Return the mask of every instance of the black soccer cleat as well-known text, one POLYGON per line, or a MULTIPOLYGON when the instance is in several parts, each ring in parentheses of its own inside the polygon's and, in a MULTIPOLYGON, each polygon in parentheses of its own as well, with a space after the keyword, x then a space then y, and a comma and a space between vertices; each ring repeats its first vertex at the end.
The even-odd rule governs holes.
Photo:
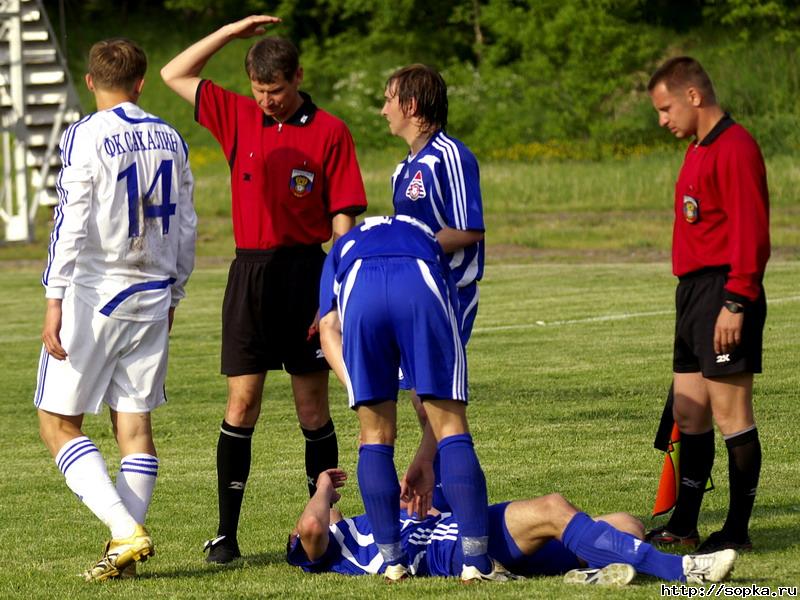
POLYGON ((236 539, 222 535, 205 542, 203 550, 209 552, 205 562, 222 565, 228 564, 241 557, 241 554, 236 539))
POLYGON ((690 549, 695 548, 699 542, 699 534, 696 529, 683 536, 671 532, 664 526, 648 531, 645 536, 645 541, 654 546, 662 548, 671 548, 684 547, 690 549))
POLYGON ((696 554, 708 554, 717 552, 722 550, 731 549, 739 552, 752 550, 753 546, 750 538, 746 536, 741 540, 735 540, 731 538, 722 530, 711 533, 707 538, 697 549, 696 554))

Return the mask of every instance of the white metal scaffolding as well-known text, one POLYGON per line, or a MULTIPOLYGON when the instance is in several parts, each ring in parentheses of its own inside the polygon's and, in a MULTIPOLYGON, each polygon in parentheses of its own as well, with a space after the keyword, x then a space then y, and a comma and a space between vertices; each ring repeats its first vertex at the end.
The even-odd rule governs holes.
POLYGON ((34 233, 34 221, 39 206, 56 204, 55 177, 60 166, 57 145, 63 128, 80 117, 78 98, 48 18, 40 0, 0 0, 0 136, 2 140, 2 185, 0 189, 0 221, 5 223, 5 241, 32 241, 34 233))

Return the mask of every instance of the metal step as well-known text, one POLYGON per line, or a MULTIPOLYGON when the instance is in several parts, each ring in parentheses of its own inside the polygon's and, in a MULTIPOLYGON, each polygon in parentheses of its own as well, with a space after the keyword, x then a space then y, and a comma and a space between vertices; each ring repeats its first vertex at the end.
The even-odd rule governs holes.
MULTIPOLYGON (((23 47, 23 61, 25 65, 44 64, 57 64, 57 50, 53 47, 37 46, 31 47, 23 47)), ((0 42, 0 67, 8 67, 10 62, 8 46, 7 42, 0 42)))
MULTIPOLYGON (((37 169, 41 168, 43 164, 44 149, 33 149, 29 151, 26 157, 26 166, 30 168, 37 169)), ((61 162, 57 152, 51 156, 49 163, 51 171, 57 173, 61 166, 61 162)))
MULTIPOLYGON (((31 106, 26 108, 25 121, 25 126, 35 126, 52 125, 54 118, 54 113, 51 106, 31 106)), ((76 109, 68 112, 65 118, 65 123, 72 123, 80 118, 80 114, 76 109)))
POLYGON ((66 79, 66 75, 62 69, 55 65, 26 65, 24 72, 24 85, 31 86, 59 84, 63 84, 66 79))
MULTIPOLYGON (((30 89, 26 89, 24 93, 24 101, 27 106, 44 105, 59 105, 68 96, 68 90, 66 85, 43 85, 30 89)), ((0 86, 0 107, 9 109, 12 105, 12 100, 5 86, 0 86)))
MULTIPOLYGON (((10 3, 0 0, 0 126, 24 143, 26 165, 29 171, 27 196, 30 207, 27 218, 6 204, 6 214, 11 216, 4 219, 7 240, 21 240, 30 235, 30 222, 37 205, 55 205, 58 201, 55 185, 61 165, 57 147, 52 147, 52 142, 57 141, 66 127, 81 117, 78 98, 58 47, 58 43, 41 0, 19 0, 19 12, 12 14, 7 10, 10 3), (17 45, 23 64, 21 71, 12 68, 10 57, 12 44, 17 45), (11 85, 21 86, 22 107, 13 107, 11 85), (62 125, 54 135, 53 125, 57 122, 62 125), (29 223, 29 228, 20 227, 20 220, 29 223), (15 76, 21 75, 21 80, 11 81, 12 72, 15 76), (59 114, 65 104, 70 107, 66 113, 59 114), (20 27, 16 28, 11 19, 19 19, 20 27), (17 110, 23 111, 21 122, 17 110), (11 39, 12 32, 20 38, 11 39)), ((22 191, 27 187, 22 183, 22 191)))

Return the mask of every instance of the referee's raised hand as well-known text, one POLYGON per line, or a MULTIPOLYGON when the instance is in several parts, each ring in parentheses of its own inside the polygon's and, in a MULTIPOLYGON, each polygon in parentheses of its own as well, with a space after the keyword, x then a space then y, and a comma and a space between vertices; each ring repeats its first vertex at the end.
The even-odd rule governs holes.
POLYGON ((264 34, 267 31, 265 26, 269 24, 280 23, 281 18, 267 15, 251 15, 226 26, 227 32, 229 36, 242 39, 264 34))

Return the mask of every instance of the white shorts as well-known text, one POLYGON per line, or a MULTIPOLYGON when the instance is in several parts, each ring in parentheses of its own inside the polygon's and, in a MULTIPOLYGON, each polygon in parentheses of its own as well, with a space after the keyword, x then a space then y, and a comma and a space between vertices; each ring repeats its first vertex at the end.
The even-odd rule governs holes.
POLYGON ((164 386, 167 370, 168 346, 168 321, 166 317, 162 320, 150 322, 132 321, 106 317, 68 292, 62 303, 61 342, 69 357, 63 361, 56 360, 42 348, 34 403, 37 408, 61 415, 77 415, 85 413, 100 413, 103 401, 113 410, 124 413, 142 413, 151 411, 166 401, 164 386))

